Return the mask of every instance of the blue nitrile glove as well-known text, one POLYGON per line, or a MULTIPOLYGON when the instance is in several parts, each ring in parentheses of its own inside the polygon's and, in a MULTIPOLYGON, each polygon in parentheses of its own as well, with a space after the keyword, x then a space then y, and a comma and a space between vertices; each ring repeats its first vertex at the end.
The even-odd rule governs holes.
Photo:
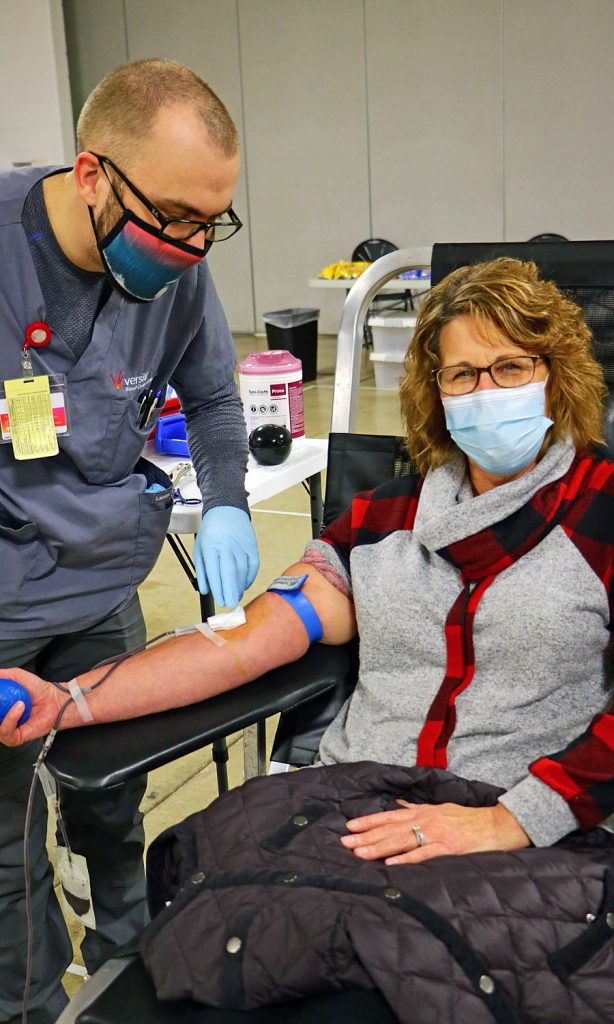
POLYGON ((245 511, 231 506, 219 506, 208 510, 204 516, 194 544, 193 558, 200 592, 205 595, 210 589, 216 604, 234 608, 239 602, 245 590, 253 583, 259 568, 258 547, 251 520, 245 511))

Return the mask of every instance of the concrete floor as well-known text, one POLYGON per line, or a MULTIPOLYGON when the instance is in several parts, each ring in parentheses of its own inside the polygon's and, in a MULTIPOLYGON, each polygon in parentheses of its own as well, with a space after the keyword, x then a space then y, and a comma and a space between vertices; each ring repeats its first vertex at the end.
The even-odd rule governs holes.
MULTIPOLYGON (((205 748, 151 773, 143 804, 146 834, 148 843, 165 828, 211 802, 217 794, 216 776, 210 748, 205 748)), ((257 579, 244 599, 245 604, 265 589, 270 581, 300 556, 310 536, 309 500, 300 484, 251 510, 259 545, 261 565, 257 579)), ((198 615, 198 600, 169 546, 165 545, 156 566, 141 588, 140 594, 149 637, 168 629, 193 623, 198 615)), ((327 437, 329 432, 336 347, 335 336, 320 336, 318 344, 318 376, 316 382, 304 386, 305 421, 307 437, 327 437)), ((402 432, 397 391, 376 388, 370 364, 364 352, 358 407, 356 432, 394 434, 402 432)), ((243 753, 241 733, 229 738, 229 777, 231 786, 242 782, 243 753)), ((266 339, 249 335, 235 337, 239 360, 252 351, 266 348, 266 339)), ((72 995, 83 982, 79 976, 71 973, 64 978, 67 991, 72 995)), ((79 964, 80 925, 71 928, 75 945, 75 963, 79 964)), ((275 726, 273 721, 268 723, 267 731, 271 739, 275 726)))

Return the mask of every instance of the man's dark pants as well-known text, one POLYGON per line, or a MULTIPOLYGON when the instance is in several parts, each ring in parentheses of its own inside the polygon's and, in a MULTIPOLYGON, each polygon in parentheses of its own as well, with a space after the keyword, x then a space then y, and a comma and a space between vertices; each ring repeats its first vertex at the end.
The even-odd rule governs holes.
MULTIPOLYGON (((60 788, 62 814, 73 852, 84 855, 88 863, 97 931, 87 930, 81 949, 89 973, 145 927, 146 914, 143 860, 144 835, 139 807, 145 788, 145 776, 98 794, 60 788)), ((41 740, 16 748, 0 747, 0 1021, 17 1024, 20 1020, 26 965, 27 931, 23 858, 23 832, 28 795, 41 740)), ((46 854, 47 802, 37 781, 29 840, 34 948, 28 1024, 53 1024, 68 1001, 60 981, 72 957, 71 943, 53 887, 53 871, 46 854)), ((0 641, 0 667, 21 666, 51 681, 67 681, 101 661, 141 646, 145 639, 145 628, 139 602, 136 596, 126 608, 86 631, 50 638, 0 641)), ((113 686, 112 676, 104 685, 113 686)))

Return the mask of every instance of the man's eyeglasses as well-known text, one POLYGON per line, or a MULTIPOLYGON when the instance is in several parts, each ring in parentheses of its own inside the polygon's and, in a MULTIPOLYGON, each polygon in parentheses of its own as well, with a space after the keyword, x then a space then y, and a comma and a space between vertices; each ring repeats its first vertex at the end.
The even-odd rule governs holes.
POLYGON ((482 373, 488 373, 496 386, 503 388, 515 388, 530 383, 533 379, 537 362, 543 361, 541 356, 526 356, 500 359, 486 367, 473 367, 465 365, 456 365, 443 368, 433 372, 441 393, 449 396, 469 394, 477 388, 482 373))
POLYGON ((231 207, 211 222, 205 222, 183 218, 169 218, 162 214, 152 202, 148 199, 108 157, 91 152, 98 160, 120 205, 125 208, 113 182, 106 170, 105 164, 109 165, 112 170, 159 223, 162 234, 175 241, 187 241, 203 230, 208 242, 217 242, 225 240, 231 237, 241 229, 242 223, 231 207))

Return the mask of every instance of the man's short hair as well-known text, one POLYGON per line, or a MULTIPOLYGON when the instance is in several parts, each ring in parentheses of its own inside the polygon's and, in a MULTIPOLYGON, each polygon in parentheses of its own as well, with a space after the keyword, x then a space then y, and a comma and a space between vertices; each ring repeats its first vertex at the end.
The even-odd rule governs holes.
POLYGON ((178 104, 190 105, 201 120, 210 142, 227 156, 233 156, 238 150, 238 134, 233 121, 223 103, 208 85, 194 72, 177 62, 163 59, 148 59, 130 62, 117 68, 99 82, 85 101, 77 123, 77 141, 79 152, 94 148, 119 161, 127 161, 138 151, 139 143, 146 138, 159 112, 163 107, 178 104))

